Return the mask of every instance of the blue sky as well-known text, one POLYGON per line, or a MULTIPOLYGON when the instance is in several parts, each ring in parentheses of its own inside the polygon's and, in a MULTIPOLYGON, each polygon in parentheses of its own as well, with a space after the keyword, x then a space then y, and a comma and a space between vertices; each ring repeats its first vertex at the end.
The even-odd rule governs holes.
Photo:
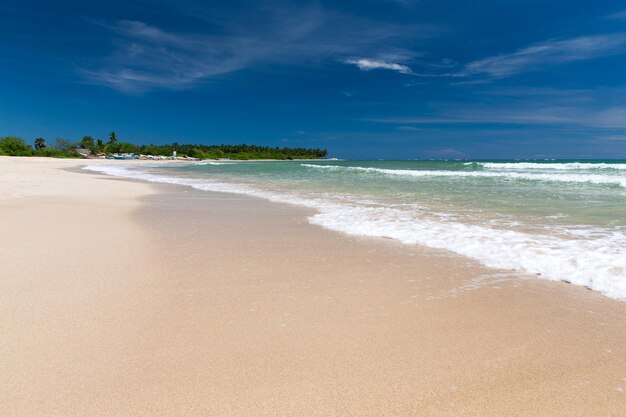
POLYGON ((381 0, 300 2, 288 1, 241 1, 149 0, 107 2, 20 0, 0 0, 0 135, 18 135, 31 142, 35 137, 80 139, 84 135, 105 138, 113 129, 121 139, 137 143, 241 143, 328 148, 334 157, 363 158, 626 158, 626 4, 622 1, 489 1, 381 0))

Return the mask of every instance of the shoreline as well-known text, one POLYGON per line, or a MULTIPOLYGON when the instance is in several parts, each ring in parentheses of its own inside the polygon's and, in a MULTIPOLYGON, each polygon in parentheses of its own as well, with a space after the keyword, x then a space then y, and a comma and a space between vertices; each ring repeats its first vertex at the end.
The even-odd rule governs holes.
MULTIPOLYGON (((270 201, 288 204, 293 207, 307 207, 315 209, 315 213, 308 217, 309 222, 328 230, 339 231, 348 235, 388 238, 413 246, 417 245, 444 250, 451 256, 460 255, 479 262, 486 267, 507 271, 511 274, 521 274, 583 287, 621 301, 626 301, 618 276, 612 273, 609 267, 619 268, 618 258, 610 262, 586 262, 579 268, 573 260, 565 239, 555 243, 556 236, 536 234, 533 229, 502 230, 510 233, 509 245, 501 245, 498 228, 483 227, 472 219, 464 222, 446 221, 436 223, 422 222, 407 215, 403 222, 389 221, 383 226, 374 216, 362 216, 359 221, 346 221, 346 208, 340 204, 332 207, 319 201, 314 197, 292 198, 290 191, 276 192, 268 191, 261 187, 233 184, 227 179, 217 184, 196 179, 187 179, 148 173, 140 169, 141 165, 127 168, 119 165, 107 165, 101 169, 96 167, 89 169, 117 177, 145 181, 152 183, 167 183, 187 186, 205 191, 216 191, 258 197, 270 201), (509 248, 534 240, 537 236, 542 237, 541 244, 522 248, 521 254, 509 248), (551 248, 556 252, 549 258, 545 250, 551 248), (544 256, 537 257, 533 250, 543 251, 544 256), (549 267, 557 260, 556 267, 549 267), (464 243, 459 245, 459 238, 464 243)), ((605 248, 605 244, 591 238, 588 246, 578 247, 578 254, 584 257, 590 253, 621 250, 615 244, 605 248)), ((205 164, 224 165, 220 163, 206 162, 205 164)), ((304 166, 321 167, 317 165, 300 164, 304 166)))
POLYGON ((626 402, 626 305, 580 287, 536 279, 512 279, 467 258, 432 249, 404 245, 387 239, 348 236, 307 223, 309 210, 240 195, 201 191, 175 185, 151 184, 84 171, 80 174, 58 170, 73 164, 34 163, 18 169, 0 189, 3 230, 12 233, 1 249, 17 264, 2 281, 1 308, 9 313, 1 330, 10 337, 0 347, 2 369, 0 403, 8 404, 9 416, 36 415, 303 415, 520 415, 589 416, 618 414, 626 402), (33 179, 22 197, 6 184, 27 173, 33 179), (93 248, 106 249, 102 260, 93 255, 93 248))

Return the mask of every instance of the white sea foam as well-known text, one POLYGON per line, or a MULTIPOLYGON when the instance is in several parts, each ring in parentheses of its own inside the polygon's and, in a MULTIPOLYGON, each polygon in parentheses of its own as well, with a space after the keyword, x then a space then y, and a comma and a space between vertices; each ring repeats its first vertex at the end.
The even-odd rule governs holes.
POLYGON ((487 169, 510 170, 556 170, 560 171, 565 170, 626 170, 626 163, 589 163, 581 162, 559 163, 543 163, 521 162, 508 162, 504 163, 484 162, 467 162, 463 164, 467 166, 477 165, 487 169))
MULTIPOLYGON (((564 238, 549 234, 549 230, 544 234, 533 234, 482 225, 471 225, 453 221, 436 220, 420 218, 420 212, 386 207, 370 207, 355 203, 351 204, 348 199, 321 199, 290 192, 268 192, 249 185, 217 182, 206 179, 178 178, 147 173, 119 166, 99 165, 85 168, 107 174, 164 183, 182 184, 203 190, 246 194, 281 202, 314 208, 319 212, 310 217, 310 222, 326 228, 355 235, 378 237, 390 237, 406 244, 418 244, 434 248, 445 249, 477 260, 486 266, 534 273, 545 279, 566 281, 598 291, 610 297, 626 301, 626 234, 621 231, 593 230, 581 230, 564 238)), ((338 169, 328 165, 326 169, 338 169)))
POLYGON ((626 234, 614 233, 592 239, 563 239, 555 236, 524 233, 520 232, 459 223, 416 219, 408 213, 391 209, 373 209, 361 207, 344 207, 324 211, 312 217, 311 222, 331 229, 357 235, 392 237, 406 244, 416 244, 448 250, 473 258, 490 267, 518 270, 538 274, 547 279, 566 281, 591 288, 613 298, 626 300, 626 234))
POLYGON ((84 169, 103 173, 108 175, 136 179, 150 182, 183 185, 206 191, 238 193, 254 195, 255 191, 254 189, 245 185, 240 185, 228 183, 212 182, 190 178, 176 177, 172 177, 164 175, 147 173, 139 170, 129 168, 139 168, 141 167, 110 165, 93 165, 84 167, 84 169))
POLYGON ((589 174, 581 173, 534 173, 506 172, 467 171, 455 170, 417 170, 395 169, 385 169, 370 167, 361 167, 332 165, 300 164, 304 167, 333 171, 354 171, 403 177, 444 177, 497 178, 511 180, 544 181, 554 182, 585 183, 613 185, 617 185, 626 188, 626 177, 614 175, 589 174))
POLYGON ((206 165, 225 165, 228 163, 222 162, 204 161, 200 162, 198 162, 193 165, 201 165, 199 166, 206 165))

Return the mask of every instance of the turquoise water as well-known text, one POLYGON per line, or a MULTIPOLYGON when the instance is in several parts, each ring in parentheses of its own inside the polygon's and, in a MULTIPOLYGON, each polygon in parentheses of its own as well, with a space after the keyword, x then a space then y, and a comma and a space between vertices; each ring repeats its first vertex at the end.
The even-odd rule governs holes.
POLYGON ((151 181, 179 183, 210 191, 235 192, 315 208, 318 213, 310 218, 311 222, 327 228, 357 235, 391 237, 409 245, 416 244, 449 250, 475 259, 488 266, 539 274, 546 279, 565 280, 594 289, 614 298, 626 300, 626 161, 355 161, 233 162, 222 161, 121 168, 117 165, 100 169, 112 174, 135 177, 151 181))

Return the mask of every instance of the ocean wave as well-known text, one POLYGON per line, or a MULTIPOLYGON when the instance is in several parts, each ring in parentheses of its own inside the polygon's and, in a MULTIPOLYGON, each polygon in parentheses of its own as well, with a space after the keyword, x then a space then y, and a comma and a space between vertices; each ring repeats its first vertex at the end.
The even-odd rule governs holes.
MULTIPOLYGON (((269 192, 244 184, 235 184, 212 181, 207 179, 180 178, 148 173, 119 166, 98 165, 85 168, 111 175, 139 179, 154 182, 186 185, 201 190, 244 194, 279 202, 314 208, 318 212, 309 218, 311 223, 333 230, 360 236, 389 237, 406 244, 417 244, 439 249, 443 249, 472 258, 489 267, 516 270, 540 275, 544 279, 564 281, 587 287, 613 298, 626 301, 626 234, 620 231, 606 231, 594 230, 592 234, 581 230, 579 239, 572 235, 566 239, 546 234, 534 234, 451 221, 423 219, 415 211, 386 207, 369 207, 351 203, 347 200, 343 203, 306 196, 293 192, 269 192)), ((329 169, 346 168, 342 167, 325 166, 329 169)))
POLYGON ((254 189, 245 185, 240 185, 229 183, 222 183, 215 181, 208 182, 204 180, 168 176, 164 175, 147 173, 139 170, 137 166, 133 167, 129 166, 97 165, 90 165, 83 168, 87 170, 98 172, 108 175, 141 180, 149 182, 170 184, 183 185, 206 191, 237 193, 248 194, 253 195, 255 191, 254 189))
POLYGON ((602 293, 609 297, 626 301, 626 236, 622 233, 613 233, 593 239, 563 239, 555 236, 524 233, 520 232, 459 223, 416 219, 408 213, 391 209, 376 209, 361 207, 336 207, 322 211, 311 218, 311 222, 330 229, 350 234, 377 237, 390 237, 406 244, 416 244, 450 251, 472 258, 489 267, 515 270, 536 274, 545 279, 570 282, 602 293))
POLYGON ((493 178, 512 180, 543 181, 556 182, 601 184, 610 185, 617 185, 626 188, 626 177, 612 175, 590 174, 558 173, 531 173, 509 172, 488 172, 482 171, 420 170, 386 169, 367 167, 360 167, 332 165, 300 164, 304 167, 333 171, 344 171, 365 172, 389 175, 403 177, 412 177, 416 178, 423 177, 493 178))
POLYGON ((204 161, 200 162, 194 163, 194 165, 202 166, 207 165, 227 165, 227 163, 223 162, 204 161))
POLYGON ((626 163, 590 163, 580 162, 558 163, 543 163, 521 162, 508 162, 504 163, 486 162, 467 162, 463 164, 469 166, 479 166, 487 169, 518 170, 573 170, 626 170, 626 163))

